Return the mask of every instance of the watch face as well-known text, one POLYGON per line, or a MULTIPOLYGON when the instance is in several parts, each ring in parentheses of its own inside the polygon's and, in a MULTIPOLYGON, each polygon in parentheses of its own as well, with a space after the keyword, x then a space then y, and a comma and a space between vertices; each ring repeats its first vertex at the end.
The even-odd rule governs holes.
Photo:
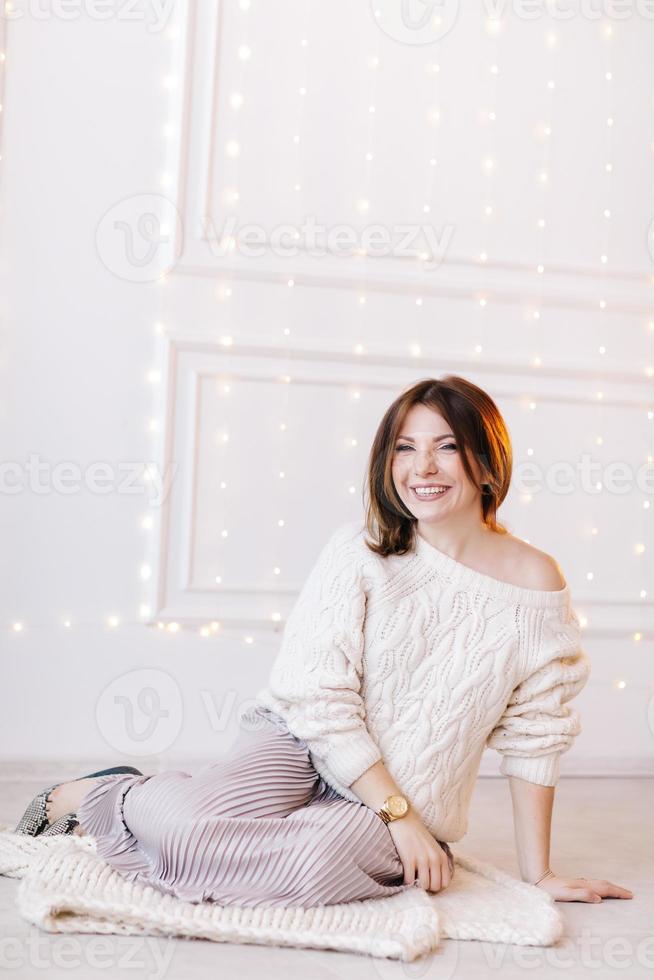
POLYGON ((401 817, 408 811, 408 804, 404 797, 397 795, 389 797, 387 801, 387 808, 393 817, 401 817))

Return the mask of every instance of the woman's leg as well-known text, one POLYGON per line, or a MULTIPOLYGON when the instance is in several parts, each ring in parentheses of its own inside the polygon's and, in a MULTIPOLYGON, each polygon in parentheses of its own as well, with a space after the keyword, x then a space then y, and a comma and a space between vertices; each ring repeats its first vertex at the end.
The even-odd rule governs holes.
POLYGON ((243 732, 227 758, 204 768, 194 776, 176 770, 151 776, 116 775, 99 778, 76 811, 83 828, 97 839, 97 853, 130 879, 154 885, 161 891, 193 902, 212 901, 227 905, 316 905, 386 895, 402 889, 402 867, 387 828, 369 808, 344 799, 322 781, 311 764, 306 744, 290 734, 284 725, 267 724, 257 731, 243 732))

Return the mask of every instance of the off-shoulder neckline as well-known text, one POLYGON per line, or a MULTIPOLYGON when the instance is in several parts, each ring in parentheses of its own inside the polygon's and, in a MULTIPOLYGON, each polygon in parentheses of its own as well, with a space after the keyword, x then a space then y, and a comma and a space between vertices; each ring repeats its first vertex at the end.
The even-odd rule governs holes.
POLYGON ((487 593, 522 604, 544 608, 564 606, 570 600, 570 589, 567 583, 563 589, 556 591, 531 589, 518 586, 490 576, 460 562, 435 547, 414 529, 415 553, 459 584, 472 587, 478 587, 487 593))

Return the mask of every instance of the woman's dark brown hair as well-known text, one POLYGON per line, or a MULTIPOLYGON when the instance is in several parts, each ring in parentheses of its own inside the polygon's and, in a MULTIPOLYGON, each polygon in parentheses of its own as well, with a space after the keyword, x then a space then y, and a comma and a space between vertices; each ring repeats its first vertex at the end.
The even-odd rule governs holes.
POLYGON ((509 488, 512 470, 512 448, 506 424, 496 404, 486 392, 463 377, 448 375, 440 379, 429 378, 419 381, 400 394, 385 412, 375 435, 369 455, 367 477, 366 530, 373 540, 365 542, 370 550, 383 556, 405 553, 413 547, 416 518, 404 505, 395 488, 392 471, 396 442, 407 413, 412 406, 420 404, 435 409, 446 420, 454 434, 465 472, 472 483, 481 491, 482 520, 493 531, 504 534, 508 531, 496 519, 497 510, 505 498, 509 488), (470 461, 471 456, 479 464, 483 481, 478 482, 470 461))

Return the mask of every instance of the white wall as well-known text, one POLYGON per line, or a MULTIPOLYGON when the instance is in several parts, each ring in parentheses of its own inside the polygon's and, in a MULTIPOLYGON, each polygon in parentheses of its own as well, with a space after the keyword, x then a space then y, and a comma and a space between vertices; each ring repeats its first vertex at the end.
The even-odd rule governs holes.
MULTIPOLYGON (((184 4, 181 0, 163 10, 144 3, 131 15, 119 2, 105 21, 80 1, 77 17, 36 16, 25 3, 6 27, 0 175, 3 334, 1 363, 4 479, 25 484, 20 492, 2 494, 1 756, 8 759, 147 758, 147 765, 223 752, 236 732, 236 713, 264 682, 286 613, 332 527, 361 515, 361 487, 370 440, 386 406, 404 386, 421 377, 460 372, 488 389, 507 418, 514 442, 516 477, 527 463, 577 465, 589 453, 605 483, 611 462, 638 468, 654 460, 654 309, 648 227, 654 215, 651 106, 653 22, 638 14, 619 19, 526 20, 514 3, 497 33, 471 4, 439 40, 416 28, 401 33, 395 3, 377 3, 388 33, 379 29, 368 4, 298 0, 184 4), (271 246, 260 257, 212 248, 203 234, 207 213, 218 231, 250 225, 269 242, 284 224, 300 234, 297 256, 271 246), (357 255, 307 253, 306 218, 333 234, 340 224, 359 246, 377 225, 401 254, 357 255), (175 478, 163 503, 141 473, 147 461, 175 478), (106 493, 85 484, 98 461, 109 465, 106 493), (134 729, 128 729, 113 696, 133 699, 134 729), (31 453, 42 466, 40 493, 24 470, 31 453), (420 257, 431 240, 444 252, 430 269, 420 257), (80 468, 65 480, 52 469, 64 461, 80 468)), ((558 558, 584 619, 593 677, 577 702, 585 726, 563 772, 650 771, 653 742, 654 537, 650 487, 595 493, 575 476, 569 495, 544 489, 527 499, 516 482, 500 516, 510 529, 558 558)), ((490 752, 483 771, 496 771, 500 760, 490 752)))

